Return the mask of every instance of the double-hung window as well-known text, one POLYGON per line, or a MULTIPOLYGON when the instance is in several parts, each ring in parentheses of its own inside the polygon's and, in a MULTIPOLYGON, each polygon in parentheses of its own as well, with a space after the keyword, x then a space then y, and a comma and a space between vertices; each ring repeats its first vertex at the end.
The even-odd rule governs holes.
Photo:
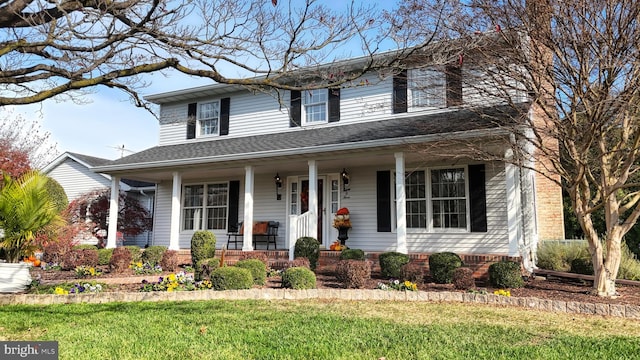
POLYGON ((214 184, 194 185, 190 185, 184 186, 183 197, 183 230, 221 230, 226 229, 229 193, 228 183, 212 183, 214 184))
POLYGON ((306 124, 323 123, 327 122, 328 104, 328 93, 327 89, 316 89, 314 90, 306 90, 302 92, 303 98, 304 119, 306 124))
POLYGON ((406 214, 407 228, 440 230, 449 229, 467 229, 467 203, 468 199, 465 170, 464 168, 452 168, 448 169, 433 169, 426 171, 415 171, 406 175, 405 180, 406 204, 406 214))
POLYGON ((198 107, 197 119, 198 129, 198 134, 202 136, 205 135, 219 135, 220 111, 220 104, 217 100, 213 102, 200 103, 198 107))
POLYGON ((411 69, 409 72, 409 85, 410 103, 412 109, 427 108, 441 108, 446 106, 446 74, 442 71, 438 71, 432 68, 425 68, 423 69, 411 69))

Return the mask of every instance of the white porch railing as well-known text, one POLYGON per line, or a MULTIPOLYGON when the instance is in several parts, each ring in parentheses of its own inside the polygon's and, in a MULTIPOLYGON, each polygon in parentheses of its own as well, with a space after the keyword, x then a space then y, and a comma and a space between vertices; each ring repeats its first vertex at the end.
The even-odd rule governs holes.
POLYGON ((289 250, 289 258, 291 261, 294 257, 294 249, 296 241, 301 237, 310 236, 312 231, 310 231, 313 218, 310 211, 300 215, 290 215, 289 220, 289 227, 287 242, 287 246, 289 250))

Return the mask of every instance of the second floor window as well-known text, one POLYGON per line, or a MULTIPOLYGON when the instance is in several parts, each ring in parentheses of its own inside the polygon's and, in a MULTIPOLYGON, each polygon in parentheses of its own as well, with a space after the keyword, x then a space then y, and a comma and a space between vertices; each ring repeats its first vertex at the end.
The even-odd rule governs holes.
POLYGON ((318 89, 314 90, 307 90, 303 91, 303 98, 304 118, 306 124, 327 122, 327 103, 328 97, 326 89, 318 89))
POLYGON ((413 69, 409 71, 409 81, 408 85, 410 92, 410 107, 414 109, 419 108, 440 108, 446 106, 446 77, 444 72, 433 69, 413 69))
POLYGON ((216 135, 219 133, 220 105, 218 101, 213 102, 200 103, 198 107, 197 121, 198 131, 198 135, 216 135))

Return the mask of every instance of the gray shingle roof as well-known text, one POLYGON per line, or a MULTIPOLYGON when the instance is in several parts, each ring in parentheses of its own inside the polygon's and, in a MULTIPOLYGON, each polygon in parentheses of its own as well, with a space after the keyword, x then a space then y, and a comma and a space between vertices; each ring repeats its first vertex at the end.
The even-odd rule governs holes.
POLYGON ((330 151, 331 146, 350 144, 356 147, 366 148, 375 146, 375 140, 407 139, 416 136, 439 134, 496 128, 501 120, 518 115, 517 111, 507 106, 470 110, 446 111, 432 114, 383 120, 313 128, 297 128, 296 130, 279 133, 231 138, 220 137, 209 141, 195 141, 172 145, 158 146, 112 161, 101 170, 110 170, 114 167, 121 169, 133 169, 142 164, 149 165, 157 163, 164 166, 194 159, 221 160, 234 160, 234 156, 248 156, 294 149, 325 149, 317 151, 330 151))
POLYGON ((96 157, 77 153, 67 152, 70 155, 74 157, 92 167, 97 166, 102 166, 110 163, 112 160, 96 157))

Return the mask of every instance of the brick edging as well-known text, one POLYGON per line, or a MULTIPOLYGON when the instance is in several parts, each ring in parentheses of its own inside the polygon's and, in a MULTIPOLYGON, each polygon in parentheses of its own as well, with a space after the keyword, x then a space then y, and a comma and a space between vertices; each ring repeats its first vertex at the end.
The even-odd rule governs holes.
POLYGON ((356 301, 374 300, 401 301, 447 302, 476 303, 503 306, 512 306, 552 312, 619 317, 631 319, 640 319, 640 306, 596 303, 569 302, 528 297, 508 297, 499 295, 440 291, 432 292, 419 291, 415 292, 407 291, 397 291, 346 289, 316 289, 302 290, 280 289, 249 289, 243 290, 215 291, 211 290, 170 292, 108 292, 93 294, 59 295, 49 294, 12 294, 0 295, 0 305, 40 305, 82 303, 90 303, 94 304, 114 302, 167 301, 220 300, 283 300, 328 299, 356 301))

